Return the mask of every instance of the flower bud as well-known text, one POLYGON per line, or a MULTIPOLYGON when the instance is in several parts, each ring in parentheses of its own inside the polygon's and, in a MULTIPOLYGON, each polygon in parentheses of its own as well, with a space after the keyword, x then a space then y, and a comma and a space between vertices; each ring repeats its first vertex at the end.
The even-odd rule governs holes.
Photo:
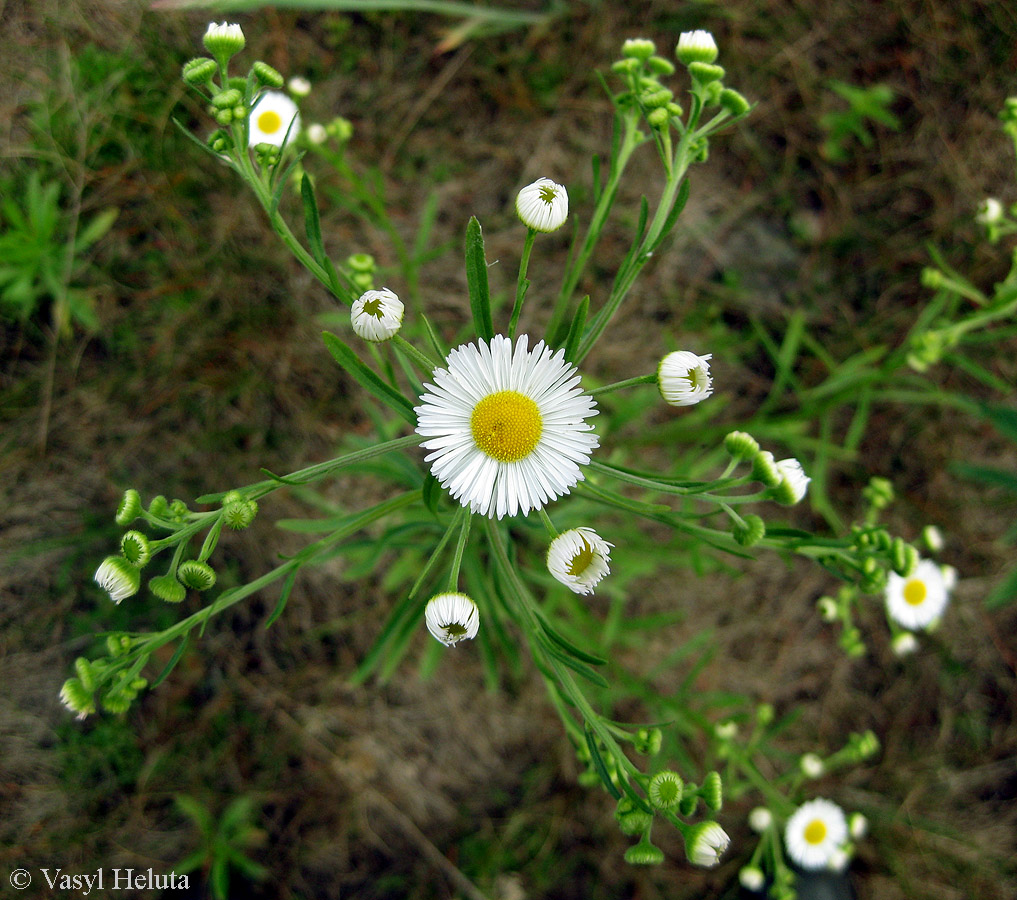
POLYGON ((63 684, 59 696, 62 705, 70 711, 76 713, 78 718, 82 719, 95 712, 95 708, 92 691, 86 688, 78 678, 70 678, 63 684))
POLYGON ((760 703, 756 709, 756 720, 761 726, 766 726, 773 722, 775 715, 774 707, 768 703, 760 703))
POLYGON ((128 524, 141 515, 142 507, 139 492, 133 489, 128 489, 124 494, 119 504, 115 517, 116 524, 123 526, 128 524))
POLYGON ((867 503, 875 509, 884 509, 894 500, 894 493, 892 484, 889 480, 879 477, 872 477, 863 492, 863 497, 867 503))
POLYGON ((308 126, 305 133, 308 141, 312 144, 317 145, 324 144, 328 138, 328 133, 325 126, 315 121, 308 126))
POLYGON ((633 58, 626 58, 613 63, 611 67, 614 72, 621 75, 629 74, 633 74, 639 70, 640 64, 638 60, 633 58))
POLYGON ((721 82, 726 73, 723 67, 703 62, 693 62, 688 65, 688 70, 694 81, 700 85, 707 85, 716 82, 721 82))
POLYGON ((224 110, 233 108, 242 103, 243 99, 243 93, 236 89, 231 88, 222 91, 214 96, 211 101, 212 106, 217 110, 224 110))
POLYGON ((919 560, 919 555, 916 549, 902 540, 902 538, 898 537, 893 539, 890 554, 893 570, 902 577, 906 577, 912 573, 919 560))
POLYGON ((673 98, 673 92, 666 88, 658 86, 653 90, 647 91, 640 95, 640 99, 644 107, 648 109, 654 110, 665 107, 673 98))
POLYGON ((690 792, 696 786, 688 784, 679 805, 679 814, 683 817, 688 817, 694 814, 698 805, 700 799, 698 794, 690 792))
POLYGON ((111 556, 105 559, 94 575, 94 579, 110 596, 114 603, 118 604, 124 599, 137 593, 140 586, 140 571, 124 557, 111 556))
POLYGON ((353 126, 350 121, 342 117, 335 117, 326 127, 327 133, 340 143, 345 143, 352 137, 353 131, 353 126))
POLYGON ((748 821, 750 828, 755 832, 761 834, 771 827, 773 820, 772 812, 764 807, 756 807, 749 814, 748 821))
POLYGON ((393 291, 386 287, 379 290, 369 290, 357 299, 351 307, 351 322, 354 332, 361 338, 370 342, 382 342, 393 338, 401 328, 404 312, 404 305, 393 291))
POLYGON ((781 482, 783 478, 772 453, 768 451, 760 451, 755 456, 753 460, 752 474, 753 478, 769 488, 776 488, 781 482))
POLYGON ((660 752, 662 741, 662 732, 660 728, 655 727, 651 728, 640 728, 637 733, 634 745, 637 752, 643 755, 650 756, 655 756, 660 752))
POLYGON ((730 843, 730 838, 721 826, 714 822, 704 822, 692 827, 689 831, 682 834, 685 839, 687 857, 692 864, 703 867, 715 867, 730 843))
POLYGON ((625 57, 643 61, 648 59, 657 51, 653 40, 638 38, 634 39, 628 39, 623 43, 622 54, 625 57))
POLYGON ((659 363, 657 373, 658 388, 663 399, 669 404, 675 406, 687 406, 696 404, 710 397, 713 392, 709 361, 713 354, 700 356, 690 351, 679 350, 669 353, 659 363))
POLYGON ((210 23, 203 37, 204 46, 219 62, 224 62, 243 49, 246 43, 240 24, 221 23, 221 24, 210 23))
POLYGON ((817 602, 817 608, 823 621, 831 624, 839 619, 839 608, 835 599, 828 596, 822 596, 817 602))
POLYGON ((643 834, 652 822, 653 816, 639 808, 627 798, 623 797, 618 803, 614 815, 619 828, 626 836, 634 836, 643 834))
POLYGON ((646 62, 646 66, 649 71, 656 75, 668 76, 674 74, 675 70, 675 66, 668 60, 659 56, 651 56, 646 62))
POLYGON ((666 108, 656 108, 650 110, 647 114, 647 122, 651 127, 659 130, 666 129, 669 125, 671 118, 670 114, 666 108))
POLYGON ((125 713, 130 707, 131 698, 125 695, 124 691, 116 690, 112 690, 100 699, 104 709, 112 714, 119 715, 125 713))
POLYGON ((744 889, 753 892, 762 892, 765 886, 765 877, 763 871, 757 867, 753 866, 745 866, 739 872, 739 882, 744 889))
POLYGON ((131 649, 132 643, 130 636, 125 634, 111 634, 106 636, 106 646, 108 654, 114 658, 125 655, 131 649))
POLYGON ((891 648, 895 656, 902 658, 912 654, 918 650, 919 643, 914 634, 908 631, 904 631, 892 637, 891 648))
POLYGON ((822 759, 816 753, 805 753, 799 760, 799 767, 802 773, 808 778, 813 779, 821 777, 825 772, 826 768, 822 759))
POLYGON ((867 835, 868 829, 868 820, 862 813, 854 812, 848 818, 848 827, 850 836, 855 840, 859 840, 867 835))
POLYGON ((186 588, 171 574, 164 574, 150 579, 148 583, 149 590, 158 598, 169 603, 180 603, 186 598, 186 588))
POLYGON ((719 811, 722 807, 723 801, 723 789, 721 775, 717 771, 712 771, 707 774, 701 787, 699 793, 707 807, 715 812, 719 811))
POLYGON ((943 533, 935 525, 928 525, 923 528, 921 535, 922 540, 928 550, 933 553, 938 553, 943 549, 944 543, 943 533))
POLYGON ((213 569, 206 563, 196 560, 188 560, 180 564, 177 573, 177 579, 185 586, 200 592, 210 589, 215 584, 216 575, 213 569))
POLYGON ((132 530, 125 533, 121 540, 121 552, 125 559, 138 568, 143 568, 151 558, 150 542, 142 532, 132 530))
POLYGON ((775 462, 777 469, 781 476, 781 481, 773 491, 774 500, 783 505, 794 505, 801 501, 806 494, 811 478, 806 476, 800 462, 793 457, 775 462))
POLYGON ((545 177, 521 189, 516 197, 516 210, 520 219, 528 228, 541 233, 553 232, 563 225, 568 215, 568 195, 565 187, 545 177))
POLYGON ((729 88, 725 88, 719 93, 719 104, 734 117, 738 117, 743 115, 748 112, 751 107, 746 98, 736 91, 729 88))
POLYGON ((287 89, 292 96, 299 98, 307 97, 311 93, 312 87, 310 81, 306 78, 302 76, 292 76, 287 83, 287 89))
POLYGON ((658 809, 666 810, 671 809, 679 804, 682 798, 684 785, 682 779, 676 772, 665 770, 655 774, 649 782, 647 794, 651 805, 658 809))
POLYGON ((650 842, 648 838, 644 835, 638 844, 632 846, 627 849, 624 855, 625 861, 633 865, 654 865, 661 864, 664 860, 664 855, 662 851, 650 842))
POLYGON ((932 267, 924 267, 921 273, 920 279, 923 286, 930 289, 935 290, 941 287, 945 278, 944 274, 939 270, 932 267))
POLYGON ((285 80, 281 74, 273 67, 262 61, 256 61, 252 67, 252 71, 256 79, 265 86, 274 89, 278 89, 284 86, 285 80))
POLYGON ((94 691, 96 686, 96 682, 94 666, 90 661, 83 657, 78 657, 74 663, 74 667, 80 682, 84 689, 90 693, 94 691))
POLYGON ((246 528, 252 523, 258 512, 258 505, 256 501, 239 499, 223 505, 223 523, 232 530, 241 530, 246 528))
POLYGON ((694 31, 681 33, 675 51, 677 59, 685 65, 691 68, 691 64, 712 64, 716 59, 719 53, 714 37, 710 32, 703 30, 694 31))
POLYGON ((729 455, 737 459, 746 459, 753 458, 759 451, 759 447, 758 443, 752 436, 745 432, 741 431, 732 431, 724 439, 724 446, 729 455))
POLYGON ((978 211, 975 217, 976 222, 983 225, 989 226, 997 224, 1002 221, 1004 212, 1002 205, 998 199, 991 197, 987 197, 979 204, 978 211))
POLYGON ((742 521, 733 523, 732 530, 735 541, 743 547, 750 547, 759 543, 766 534, 766 526, 762 518, 753 514, 748 514, 743 517, 742 521))
POLYGON ((182 68, 182 77, 183 81, 193 86, 197 86, 209 83, 218 69, 216 62, 206 57, 199 57, 188 61, 182 68))

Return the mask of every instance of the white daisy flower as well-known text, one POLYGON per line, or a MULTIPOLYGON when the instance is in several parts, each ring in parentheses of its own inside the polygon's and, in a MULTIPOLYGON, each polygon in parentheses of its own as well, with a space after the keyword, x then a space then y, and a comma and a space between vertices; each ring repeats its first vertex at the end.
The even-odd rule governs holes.
POLYGON ((563 495, 584 477, 579 466, 587 463, 599 442, 586 420, 598 413, 594 400, 582 392, 575 367, 565 361, 563 350, 553 351, 541 341, 530 352, 526 334, 515 341, 498 334, 489 342, 482 340, 453 349, 446 358, 447 368, 436 369, 417 406, 417 433, 426 439, 420 445, 431 452, 424 459, 431 464, 431 472, 455 499, 475 513, 500 518, 521 511, 524 515, 563 495))
POLYGON ((789 857, 803 869, 815 870, 827 868, 837 859, 837 851, 847 842, 849 833, 846 818, 840 807, 830 801, 819 798, 807 802, 798 808, 785 825, 785 844, 789 857))
POLYGON ((465 594, 451 592, 439 594, 431 598, 425 610, 425 621, 428 629, 435 638, 447 646, 454 646, 458 641, 474 638, 479 630, 479 616, 477 608, 473 600, 465 594))
POLYGON ((111 556, 106 558, 95 573, 94 578, 101 588, 109 594, 114 603, 119 604, 122 600, 136 594, 140 586, 140 574, 139 569, 123 557, 111 556))
POLYGON ((398 332, 403 320, 404 306, 395 293, 389 289, 384 288, 380 290, 372 290, 365 293, 353 303, 351 310, 352 327, 359 337, 372 342, 380 342, 388 340, 398 332))
POLYGON ((713 867, 717 865, 730 843, 730 838, 721 826, 714 822, 704 822, 692 828, 690 836, 686 837, 686 850, 689 861, 694 865, 705 867, 713 867))
POLYGON ((805 497, 811 478, 806 475, 800 462, 794 458, 788 458, 776 461, 775 466, 781 477, 781 481, 777 488, 777 501, 787 505, 795 505, 805 497))
POLYGON ((1003 217, 1003 207, 1000 201, 993 197, 988 197, 980 202, 975 218, 978 223, 985 225, 991 225, 999 223, 1003 217))
POLYGON ((590 594, 598 583, 609 574, 610 550, 614 545, 604 541, 592 528, 580 527, 563 532, 552 541, 547 552, 547 566, 552 575, 560 582, 579 594, 590 594))
POLYGON ((300 121, 298 107, 290 97, 279 91, 264 92, 251 109, 249 124, 249 145, 254 148, 259 142, 281 147, 286 139, 291 142, 300 131, 300 121))
POLYGON ((709 373, 709 361, 713 354, 699 356, 689 351, 674 351, 663 358, 658 367, 657 377, 659 390, 664 400, 672 406, 686 406, 693 405, 709 397, 712 393, 712 379, 709 373))
POLYGON ((537 232, 549 233, 559 228, 565 221, 568 215, 568 195, 565 187, 545 177, 521 189, 516 197, 516 211, 523 223, 537 232))
POLYGON ((941 568, 932 560, 920 560, 911 574, 905 578, 893 572, 889 573, 885 592, 886 608, 890 618, 904 628, 915 630, 928 628, 941 616, 949 601, 949 592, 941 568))
POLYGON ((692 62, 714 63, 719 53, 714 37, 710 32, 703 30, 695 30, 681 33, 676 48, 676 56, 683 64, 687 65, 692 62))

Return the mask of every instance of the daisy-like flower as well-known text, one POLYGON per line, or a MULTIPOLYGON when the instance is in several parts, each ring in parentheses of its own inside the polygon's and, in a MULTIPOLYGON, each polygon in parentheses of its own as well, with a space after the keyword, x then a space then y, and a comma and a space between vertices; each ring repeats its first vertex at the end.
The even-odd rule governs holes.
POLYGON ((584 477, 580 467, 600 444, 587 419, 598 413, 594 400, 582 392, 575 367, 565 361, 563 349, 554 352, 541 341, 530 351, 526 334, 513 341, 500 334, 489 340, 463 345, 449 352, 445 368, 434 369, 434 384, 427 384, 415 411, 418 418, 416 432, 422 436, 432 473, 454 498, 475 513, 500 518, 521 511, 524 515, 563 495, 584 477))
POLYGON ((781 481, 776 490, 776 499, 785 505, 794 505, 801 501, 806 494, 811 478, 806 475, 800 462, 795 457, 776 461, 775 465, 781 476, 781 481))
POLYGON ((261 143, 282 147, 285 140, 292 141, 300 131, 300 121, 298 107, 287 94, 277 91, 267 91, 261 95, 251 110, 249 125, 249 145, 253 147, 261 143))
POLYGON ((369 290, 353 303, 351 310, 352 327, 359 337, 372 342, 383 342, 393 337, 401 327, 404 311, 404 305, 392 290, 384 288, 380 290, 369 290))
POLYGON ((479 630, 479 615, 476 605, 470 597, 461 593, 450 592, 436 595, 429 600, 425 612, 425 621, 428 629, 435 638, 447 646, 454 646, 458 641, 474 638, 479 630))
POLYGON ((847 842, 849 834, 846 818, 840 807, 830 801, 819 798, 807 802, 798 808, 785 825, 785 844, 789 857, 803 869, 815 870, 827 868, 837 859, 837 851, 847 842))
POLYGON ((109 594, 114 603, 119 604, 122 600, 135 594, 140 586, 140 573, 137 567, 123 557, 111 556, 105 559, 95 573, 94 578, 101 588, 109 594))
POLYGON ((714 822, 704 822, 692 828, 690 834, 686 836, 686 850, 689 861, 694 865, 705 867, 712 867, 717 865, 730 842, 730 838, 721 826, 714 822))
POLYGON ((903 577, 893 572, 889 573, 885 593, 887 612, 891 619, 904 628, 915 630, 927 628, 940 618, 949 601, 949 592, 941 568, 932 560, 920 560, 911 575, 903 577))
POLYGON ((547 566, 553 576, 577 594, 590 594, 598 583, 609 573, 610 549, 614 545, 605 541, 590 527, 579 527, 567 531, 557 536, 551 543, 547 552, 547 566))
POLYGON ((676 56, 683 64, 688 65, 693 62, 699 62, 711 64, 716 60, 719 52, 714 38, 710 32, 703 30, 696 30, 681 33, 676 48, 676 56))
POLYGON ((568 195, 565 187, 545 177, 521 189, 516 197, 516 211, 523 223, 537 232, 548 233, 559 228, 565 221, 568 215, 568 195))
POLYGON ((699 356, 689 351, 674 351, 663 358, 658 367, 657 377, 659 390, 663 398, 668 404, 676 406, 687 406, 696 404, 712 395, 712 379, 709 373, 709 361, 713 354, 699 356))

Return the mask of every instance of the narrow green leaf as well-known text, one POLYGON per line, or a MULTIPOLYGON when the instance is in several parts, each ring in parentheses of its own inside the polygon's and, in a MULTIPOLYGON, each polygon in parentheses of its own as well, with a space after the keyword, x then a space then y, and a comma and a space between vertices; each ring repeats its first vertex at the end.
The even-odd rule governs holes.
POLYGON ((1017 567, 1008 573, 1001 582, 990 592, 985 601, 985 609, 992 610, 1002 608, 1017 599, 1017 567))
POLYGON ((1017 493, 1017 475, 1002 469, 991 467, 981 466, 964 463, 956 463, 950 466, 951 470, 964 477, 986 485, 1003 489, 1011 493, 1017 493))
POLYGON ((570 654, 560 649, 554 642, 548 640, 541 643, 546 652, 582 677, 598 687, 606 688, 610 685, 605 678, 598 672, 580 661, 570 654))
POLYGON ((587 293, 580 303, 573 318, 566 341, 564 354, 566 362, 572 362, 578 351, 586 321, 590 304, 590 297, 587 293))
POLYGON ((475 216, 470 218, 467 228, 465 247, 466 270, 468 289, 475 327, 478 337, 485 340, 490 340, 494 334, 491 312, 487 267, 482 230, 479 222, 475 216))
POLYGON ((119 215, 119 208, 109 208, 97 214, 89 222, 79 233, 75 242, 75 248, 79 252, 87 248, 106 235, 119 215))
POLYGON ((322 336, 327 348, 333 357, 361 386, 375 397, 388 405, 409 423, 415 426, 417 419, 411 402, 399 392, 386 383, 357 357, 355 353, 340 339, 330 332, 323 332, 322 336))
POLYGON ((607 769, 596 742, 596 737, 587 723, 585 730, 585 734, 588 748, 595 768, 610 795, 616 800, 621 800, 621 794, 611 780, 607 769))
POLYGON ((685 178, 680 187, 674 204, 663 226, 659 237, 649 250, 653 251, 657 249, 673 228, 678 218, 682 212, 687 202, 690 192, 690 183, 688 178, 685 178))
POLYGON ((324 265, 326 258, 322 238, 319 213, 313 185, 306 172, 302 174, 300 189, 303 202, 306 233, 312 255, 319 264, 324 265))
POLYGON ((294 567, 287 575, 283 585, 280 597, 273 611, 266 620, 265 625, 266 629, 270 628, 283 612, 287 604, 291 592, 295 582, 299 567, 294 567))
POLYGON ((269 212, 270 216, 275 215, 278 209, 284 187, 288 182, 290 176, 302 159, 304 154, 300 152, 295 157, 279 175, 280 171, 278 165, 275 169, 272 178, 274 180, 278 178, 271 197, 269 212))
POLYGON ((1017 410, 996 405, 980 404, 980 410, 982 415, 989 419, 1001 434, 1017 442, 1017 410))
POLYGON ((430 320, 426 316, 421 315, 421 319, 425 327, 426 333, 432 348, 439 359, 445 359, 448 353, 430 320))
POLYGON ((157 687, 167 678, 181 658, 187 646, 189 637, 186 633, 181 640, 169 661, 154 681, 152 681, 149 687, 153 689, 157 687))
POLYGON ((437 509, 441 494, 441 488, 439 483, 435 476, 429 472, 424 481, 422 488, 422 497, 425 507, 437 518, 437 509))
POLYGON ((538 620, 546 635, 561 648, 581 661, 597 666, 606 664, 607 660, 582 650, 562 636, 558 631, 554 629, 543 615, 539 613, 538 620))

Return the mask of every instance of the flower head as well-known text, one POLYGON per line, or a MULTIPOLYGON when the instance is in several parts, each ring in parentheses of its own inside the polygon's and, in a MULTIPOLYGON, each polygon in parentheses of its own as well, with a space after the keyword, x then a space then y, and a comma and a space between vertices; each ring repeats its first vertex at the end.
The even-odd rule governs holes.
POLYGON ((555 578, 577 594, 589 594, 600 581, 609 573, 610 549, 614 545, 604 541, 592 528, 578 527, 567 531, 557 536, 550 544, 547 554, 548 569, 555 578))
POLYGON ((941 568, 931 560, 920 560, 910 575, 905 578, 892 571, 888 575, 885 594, 887 612, 891 619, 903 627, 912 630, 927 628, 940 618, 949 601, 949 592, 941 568))
POLYGON ((352 325, 356 334, 366 340, 373 342, 381 342, 392 338, 399 330, 403 321, 404 306, 395 293, 389 289, 384 288, 380 290, 369 290, 353 303, 351 310, 352 325))
POLYGON ((119 604, 122 600, 135 594, 140 586, 140 572, 138 568, 123 557, 117 556, 110 556, 105 559, 94 575, 94 579, 110 596, 114 603, 119 604))
POLYGON ((811 478, 806 475, 800 462, 794 458, 789 458, 776 461, 775 466, 781 477, 781 482, 775 487, 775 499, 785 505, 793 505, 801 501, 806 494, 811 478))
POLYGON ((913 633, 909 631, 903 631, 893 637, 891 643, 891 648, 894 654, 898 657, 904 657, 912 654, 917 651, 919 644, 917 639, 913 633))
POLYGON ((516 210, 521 220, 527 227, 539 232, 548 233, 558 229, 565 221, 568 215, 568 195, 565 187, 545 177, 521 189, 516 197, 516 210))
POLYGON ((683 781, 678 774, 670 770, 664 770, 657 773, 651 778, 648 788, 648 795, 651 805, 658 809, 670 809, 677 806, 682 798, 684 786, 683 781))
POLYGON ((785 825, 785 843, 788 855, 800 868, 813 870, 828 868, 836 859, 835 853, 848 841, 848 825, 843 811, 831 801, 819 798, 807 802, 798 808, 785 825))
POLYGON ((262 143, 280 147, 287 141, 292 141, 300 131, 300 121, 298 107, 290 97, 280 91, 265 91, 251 109, 249 124, 249 145, 253 147, 262 143))
POLYGON ((300 75, 291 77, 287 83, 287 87, 290 93, 294 96, 300 98, 306 97, 311 93, 312 87, 310 81, 306 78, 300 75))
POLYGON ((436 595, 429 600, 425 612, 425 621, 428 629, 435 638, 447 646, 454 646, 458 641, 474 638, 479 630, 479 615, 476 605, 470 597, 462 593, 449 592, 436 595))
POLYGON ((709 361, 713 354, 699 356, 689 351, 674 351, 663 358, 658 367, 657 377, 659 390, 664 400, 672 406, 689 406, 700 402, 712 394, 712 379, 709 373, 709 361))
POLYGON ((464 506, 483 515, 500 518, 521 511, 524 515, 563 495, 584 476, 579 467, 600 444, 586 420, 599 412, 592 398, 582 393, 575 368, 564 360, 564 350, 553 351, 541 341, 530 351, 526 334, 513 341, 501 334, 488 341, 481 340, 452 350, 446 359, 447 367, 436 369, 417 406, 417 433, 426 439, 420 445, 431 452, 425 458, 438 481, 464 506))
POLYGON ((714 822, 704 822, 693 827, 685 837, 687 857, 692 864, 703 867, 712 867, 717 865, 730 842, 730 838, 721 826, 714 822))
POLYGON ((750 813, 748 819, 750 828, 757 833, 761 833, 767 830, 771 825, 773 821, 773 816, 769 809, 762 807, 756 807, 750 813))
POLYGON ((241 26, 237 24, 224 22, 220 24, 213 23, 209 24, 203 37, 203 42, 207 50, 214 56, 220 59, 227 59, 237 53, 244 48, 246 42, 241 26))
POLYGON ((765 886, 765 876, 762 870, 754 866, 745 866, 739 872, 739 881, 742 887, 751 892, 761 892, 765 886))
POLYGON ((687 66, 691 63, 696 62, 711 64, 716 60, 719 52, 714 38, 710 32, 703 30, 696 30, 681 33, 676 48, 676 55, 680 62, 687 66))
POLYGON ((993 225, 999 223, 1003 217, 1003 208, 1001 202, 997 199, 993 197, 987 197, 979 203, 978 210, 975 218, 978 223, 985 225, 993 225))

